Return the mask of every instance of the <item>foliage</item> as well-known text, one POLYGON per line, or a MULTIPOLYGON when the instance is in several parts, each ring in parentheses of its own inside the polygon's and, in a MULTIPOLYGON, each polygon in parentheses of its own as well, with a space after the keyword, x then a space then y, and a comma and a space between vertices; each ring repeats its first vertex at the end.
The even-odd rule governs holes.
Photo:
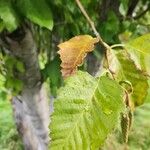
MULTIPOLYGON (((136 150, 140 149, 144 150, 148 150, 150 146, 150 142, 149 138, 150 134, 149 123, 150 125, 150 118, 149 120, 150 113, 149 108, 150 110, 150 106, 149 102, 141 106, 136 109, 134 113, 134 120, 131 131, 130 130, 129 136, 129 140, 128 144, 129 150, 136 150)), ((22 145, 17 132, 15 129, 14 122, 12 117, 12 113, 11 108, 8 101, 0 101, 0 109, 1 113, 0 118, 1 119, 0 126, 0 149, 11 150, 23 150, 22 145)), ((116 129, 112 134, 111 133, 108 137, 105 143, 102 147, 102 150, 116 150, 116 149, 120 150, 124 150, 124 145, 122 144, 122 140, 120 139, 120 135, 119 126, 117 131, 116 129)))
POLYGON ((4 0, 0 0, 0 18, 2 19, 1 24, 3 25, 3 29, 7 28, 10 32, 11 31, 15 30, 21 21, 23 19, 27 18, 36 23, 42 27, 46 27, 51 30, 52 30, 53 24, 52 16, 51 11, 47 4, 45 0, 44 1, 42 0, 37 3, 36 1, 22 0, 15 3, 14 2, 10 0, 6 1, 4 0), (43 9, 40 8, 42 7, 43 9))
POLYGON ((11 94, 14 95, 18 94, 21 90, 23 86, 23 84, 21 80, 17 79, 18 78, 14 76, 14 73, 17 72, 23 73, 25 72, 24 63, 19 60, 11 56, 5 55, 4 55, 1 53, 0 52, 1 57, 0 72, 1 72, 0 77, 0 81, 1 87, 0 85, 1 91, 4 95, 3 96, 5 95, 5 97, 2 97, 2 99, 6 99, 4 98, 7 97, 7 93, 9 97, 11 94))
POLYGON ((19 0, 21 1, 17 1, 17 6, 18 10, 22 13, 21 14, 29 19, 33 22, 41 26, 41 27, 45 27, 51 30, 52 30, 53 26, 53 23, 51 11, 47 4, 45 0, 38 0, 38 2, 35 0, 29 1, 31 0, 19 0))
POLYGON ((131 57, 134 61, 137 67, 145 72, 150 75, 150 68, 149 64, 150 60, 150 34, 145 34, 147 35, 144 35, 134 40, 131 40, 126 46, 126 48, 131 57))
POLYGON ((50 149, 68 149, 66 148, 73 149, 89 149, 93 150, 98 149, 103 142, 107 135, 114 127, 117 123, 119 116, 120 112, 123 111, 123 103, 122 99, 123 95, 123 92, 120 86, 114 81, 104 76, 96 79, 86 73, 78 72, 78 74, 68 79, 64 87, 60 89, 57 100, 55 100, 54 105, 54 112, 52 116, 52 123, 50 127, 51 131, 51 138, 52 138, 51 142, 50 149), (66 137, 66 131, 68 135, 66 137))
POLYGON ((11 102, 7 101, 0 101, 0 113, 1 111, 0 120, 1 120, 0 123, 0 149, 11 150, 19 149, 18 150, 24 149, 23 148, 23 146, 20 140, 20 137, 19 137, 15 128, 15 126, 12 115, 12 108, 11 108, 9 103, 11 102))
MULTIPOLYGON (((51 141, 50 148, 53 149, 92 149, 98 149, 103 144, 106 137, 115 127, 120 114, 124 116, 123 101, 126 106, 125 108, 133 111, 135 107, 144 103, 149 89, 149 84, 148 84, 150 73, 149 63, 150 59, 150 33, 133 40, 132 39, 140 35, 150 31, 149 25, 146 25, 150 15, 147 11, 150 7, 150 2, 146 0, 139 0, 138 6, 133 1, 125 0, 119 0, 117 4, 111 1, 99 0, 101 1, 93 0, 82 1, 84 6, 89 12, 91 18, 94 22, 97 29, 101 36, 94 38, 88 35, 83 35, 83 33, 92 34, 90 27, 85 18, 81 14, 74 1, 66 0, 57 0, 53 1, 47 0, 32 1, 28 0, 22 0, 18 1, 10 0, 0 0, 0 31, 3 33, 13 33, 16 29, 25 25, 29 26, 36 40, 39 51, 46 54, 47 58, 42 65, 41 71, 44 81, 49 78, 50 82, 51 92, 56 98, 54 105, 54 110, 50 127, 51 131, 51 141), (103 58, 105 61, 101 62, 101 71, 105 69, 106 72, 102 75, 98 75, 98 79, 80 71, 76 75, 77 66, 81 64, 87 52, 91 52, 98 41, 100 45, 96 50, 95 60, 100 62, 99 57, 103 52, 103 58), (60 72, 60 66, 62 67, 62 75, 69 78, 65 82, 65 86, 60 89, 57 96, 57 88, 63 84, 60 72), (59 59, 56 53, 56 46, 59 42, 70 38, 75 35, 79 35, 67 41, 58 45, 60 57, 59 59), (124 43, 118 50, 114 44, 124 43), (138 7, 133 9, 133 4, 138 7), (142 10, 145 15, 141 14, 142 10), (60 58, 62 63, 60 65, 60 58), (68 76, 73 75, 72 78, 68 76)), ((22 62, 13 56, 8 56, 9 52, 5 52, 5 48, 1 47, 0 60, 1 58, 0 69, 0 95, 4 100, 7 96, 7 92, 12 92, 13 96, 19 93, 23 87, 23 83, 17 79, 16 73, 24 74, 26 70, 22 62)), ((131 119, 127 113, 127 122, 122 121, 125 128, 131 119)), ((94 66, 95 61, 89 64, 94 66)), ((125 130, 127 135, 128 130, 125 130)))
POLYGON ((0 22, 0 27, 2 31, 4 28, 7 28, 8 31, 12 31, 16 29, 19 23, 18 24, 18 19, 16 15, 16 13, 13 8, 10 1, 0 0, 0 17, 1 21, 0 22))
POLYGON ((147 95, 147 91, 149 87, 148 84, 148 79, 145 75, 144 72, 138 69, 137 68, 133 60, 132 61, 128 53, 123 49, 124 50, 120 50, 114 51, 116 50, 110 50, 108 56, 109 60, 112 60, 108 63, 110 63, 110 68, 114 73, 115 79, 116 77, 118 81, 119 79, 120 85, 121 83, 128 84, 130 84, 128 88, 127 89, 127 85, 126 85, 126 89, 130 94, 131 92, 131 98, 133 102, 135 105, 139 105, 143 104, 144 101, 147 95), (143 87, 142 89, 139 87, 143 87), (128 82, 130 83, 127 83, 128 82))
MULTIPOLYGON (((51 149, 65 148, 69 147, 72 149, 78 149, 80 146, 83 149, 98 149, 101 144, 104 141, 99 139, 100 137, 104 139, 109 132, 107 132, 107 127, 105 127, 106 120, 101 118, 100 120, 103 120, 103 127, 101 126, 101 122, 94 118, 99 115, 92 112, 96 110, 92 110, 93 106, 86 103, 84 104, 75 100, 83 100, 90 101, 87 99, 91 98, 92 104, 94 104, 93 95, 87 96, 91 93, 98 96, 95 98, 94 96, 94 100, 96 100, 95 107, 97 107, 97 111, 103 111, 103 109, 106 109, 106 112, 110 113, 109 109, 107 109, 107 106, 112 109, 113 107, 110 102, 108 105, 103 105, 103 101, 104 99, 104 104, 108 102, 108 99, 113 102, 113 99, 118 96, 113 96, 113 92, 119 94, 119 91, 111 91, 111 89, 115 90, 116 86, 112 84, 106 80, 104 82, 100 82, 103 77, 100 77, 100 79, 95 87, 89 82, 88 76, 84 75, 84 78, 82 78, 78 75, 72 77, 67 83, 65 87, 61 90, 58 96, 58 100, 55 101, 54 106, 54 112, 52 116, 51 131, 51 139, 52 137, 51 145, 51 149), (88 113, 83 110, 88 105, 90 115, 87 119, 92 118, 92 124, 85 119, 80 117, 80 116, 84 117, 83 113, 88 113), (94 135, 95 127, 98 123, 100 127, 100 135, 99 133, 98 127, 96 131, 97 135, 95 133, 94 135), (112 95, 107 99, 106 93, 112 95), (84 129, 91 129, 92 133, 84 129), (65 135, 70 131, 69 137, 65 135), (97 88, 99 92, 98 95, 94 93, 97 92, 97 88), (73 144, 74 140, 77 141, 75 144, 73 144), (75 108, 75 104, 79 104, 75 108), (75 114, 75 119, 72 118, 75 114), (81 127, 81 122, 84 124, 81 127), (89 90, 95 90, 91 92, 89 90), (79 120, 80 124, 77 124, 79 120), (87 138, 87 137, 89 137, 89 142, 87 138), (83 92, 83 97, 81 96, 83 92), (81 108, 81 103, 83 105, 81 108), (103 84, 105 85, 103 88, 103 84)), ((125 90, 126 96, 125 100, 126 102, 127 108, 132 109, 130 104, 132 99, 133 105, 141 105, 146 98, 148 90, 148 77, 144 75, 142 70, 137 69, 136 65, 128 53, 124 49, 116 52, 112 49, 107 48, 106 57, 108 64, 107 68, 110 72, 114 80, 118 81, 125 90), (130 85, 130 88, 122 85, 121 83, 128 84, 130 85), (141 85, 143 89, 141 93, 141 85)), ((121 123, 122 123, 124 135, 127 136, 129 129, 125 129, 131 121, 131 113, 129 112, 125 118, 122 114, 123 119, 121 123)), ((69 51, 68 56, 70 51, 71 55, 74 51, 71 46, 67 48, 68 44, 63 50, 69 51)), ((65 53, 61 53, 62 62, 66 57, 65 53)), ((81 43, 79 43, 81 48, 84 44, 88 45, 89 41, 81 43)), ((149 36, 145 35, 141 39, 145 38, 144 42, 145 41, 149 40, 149 36)), ((136 48, 131 47, 138 51, 143 47, 139 46, 138 48, 136 44, 136 48)), ((110 117, 117 123, 115 117, 110 117)), ((123 103, 123 94, 121 100, 123 103)), ((126 141, 127 143, 127 137, 125 137, 126 141)), ((101 112, 98 113, 102 116, 101 112)), ((111 120, 109 119, 111 121, 111 125, 113 125, 111 120)), ((109 127, 111 127, 108 122, 109 127)))
MULTIPOLYGON (((0 30, 3 31, 6 29, 10 31, 13 31, 24 22, 30 24, 29 21, 34 23, 33 27, 33 31, 37 40, 37 44, 40 50, 44 50, 47 54, 50 60, 46 66, 51 63, 56 55, 56 46, 60 40, 65 40, 77 35, 85 33, 92 34, 92 33, 88 24, 78 8, 77 7, 74 1, 66 0, 57 0, 53 1, 47 0, 39 0, 38 3, 33 1, 25 0, 16 1, 12 0, 4 1, 6 0, 0 0, 0 16, 0 30), (44 29, 47 28, 48 30, 44 29), (2 10, 5 9, 5 11, 2 10)), ((134 19, 130 13, 129 15, 130 6, 134 3, 127 0, 120 0, 118 4, 117 3, 108 1, 108 8, 106 8, 105 0, 99 0, 101 1, 93 0, 81 0, 84 6, 90 15, 103 39, 108 43, 111 44, 117 43, 122 41, 126 41, 133 38, 150 31, 149 20, 149 12, 147 12, 142 16, 138 19, 134 19), (115 9, 111 7, 115 5, 115 9), (119 12, 116 10, 118 8, 119 12)), ((131 10, 131 12, 138 16, 145 8, 149 7, 149 0, 140 0, 135 10, 131 10)), ((98 55, 101 55, 102 49, 97 48, 94 53, 95 61, 99 61, 98 55)), ((56 84, 52 87, 58 87, 58 84, 56 84)), ((61 79, 61 76, 57 77, 61 79)))
MULTIPOLYGON (((138 149, 144 150, 148 150, 150 147, 150 139, 149 141, 150 131, 149 126, 150 122, 149 118, 150 114, 149 109, 150 109, 150 105, 149 103, 145 103, 144 105, 137 108, 134 113, 134 121, 132 127, 132 128, 129 134, 128 149, 131 150, 140 150, 138 149)), ((102 150, 116 150, 116 149, 120 150, 124 150, 125 148, 125 146, 123 144, 121 139, 120 138, 120 131, 118 130, 116 131, 110 135, 106 141, 106 142, 102 148, 102 150)))
POLYGON ((66 42, 60 44, 57 46, 61 49, 57 52, 61 55, 60 56, 62 63, 61 62, 62 71, 61 69, 62 75, 63 77, 67 77, 75 73, 77 69, 77 66, 82 64, 83 62, 83 60, 88 52, 91 52, 94 48, 94 44, 98 42, 99 40, 96 38, 92 38, 91 36, 87 35, 81 35, 73 38, 66 42))
POLYGON ((60 87, 62 82, 60 68, 60 63, 61 63, 59 58, 57 55, 51 62, 46 64, 45 67, 42 71, 42 72, 44 79, 45 80, 49 78, 50 82, 50 85, 51 93, 54 97, 55 96, 57 95, 57 91, 58 87, 60 87))

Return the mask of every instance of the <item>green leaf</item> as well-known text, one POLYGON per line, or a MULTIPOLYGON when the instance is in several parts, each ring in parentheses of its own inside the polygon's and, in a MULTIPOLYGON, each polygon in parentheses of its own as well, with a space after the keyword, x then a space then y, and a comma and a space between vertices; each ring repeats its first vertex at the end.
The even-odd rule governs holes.
POLYGON ((24 73, 25 72, 25 68, 23 62, 22 62, 18 60, 16 62, 15 68, 16 66, 16 68, 19 72, 24 73))
POLYGON ((50 80, 50 86, 51 92, 53 96, 56 96, 57 92, 57 88, 61 85, 61 74, 60 70, 61 70, 60 66, 61 62, 59 56, 57 55, 52 61, 47 64, 44 70, 42 70, 43 75, 45 78, 45 80, 48 76, 50 80))
POLYGON ((126 44, 126 49, 127 51, 130 55, 131 59, 133 59, 137 67, 145 72, 149 75, 150 75, 150 34, 146 34, 140 37, 130 41, 127 43, 126 44))
POLYGON ((15 69, 20 72, 23 73, 25 72, 25 67, 23 63, 24 62, 22 62, 19 60, 18 60, 15 58, 11 56, 6 56, 5 59, 5 63, 7 70, 9 73, 13 72, 13 69, 15 69))
POLYGON ((12 7, 11 2, 7 0, 0 0, 0 19, 4 20, 3 21, 1 24, 1 26, 3 25, 7 30, 11 32, 17 28, 18 24, 19 24, 18 19, 15 12, 12 7))
POLYGON ((7 89, 11 89, 13 95, 16 95, 22 90, 23 86, 23 82, 22 81, 8 75, 6 78, 7 79, 5 85, 5 86, 7 89))
MULTIPOLYGON (((147 97, 145 101, 145 102, 149 102, 150 104, 150 89, 149 87, 147 97)), ((150 80, 148 80, 148 84, 150 88, 150 80)))
POLYGON ((119 12, 124 16, 126 16, 126 14, 128 10, 128 4, 129 0, 120 0, 121 2, 120 6, 119 7, 119 12))
POLYGON ((5 26, 3 21, 0 17, 0 32, 2 32, 5 26))
POLYGON ((107 20, 103 23, 101 28, 100 29, 100 33, 102 33, 102 37, 106 40, 106 43, 108 40, 109 44, 111 41, 111 43, 115 43, 116 39, 115 35, 116 37, 116 35, 119 31, 119 25, 120 27, 119 22, 119 20, 115 13, 114 12, 110 10, 108 13, 108 15, 107 20))
POLYGON ((0 89, 0 100, 6 100, 7 96, 7 93, 5 91, 1 91, 0 89))
POLYGON ((16 59, 14 57, 10 56, 6 56, 5 59, 5 65, 8 67, 6 68, 13 69, 13 67, 16 63, 16 59))
POLYGON ((48 5, 45 0, 19 0, 17 5, 18 5, 19 9, 22 13, 22 14, 33 22, 41 26, 41 27, 45 27, 49 29, 50 30, 52 30, 53 26, 53 20, 51 11, 48 5))
POLYGON ((18 94, 18 92, 20 92, 22 90, 23 86, 23 82, 21 80, 15 79, 14 78, 13 85, 14 83, 13 89, 14 87, 14 94, 18 94))
POLYGON ((137 69, 137 68, 134 62, 130 58, 126 51, 124 50, 120 50, 114 51, 116 50, 111 50, 109 53, 108 57, 110 66, 110 70, 115 73, 114 74, 114 75, 119 81, 123 81, 131 83, 133 90, 131 94, 131 98, 133 102, 135 105, 136 106, 143 104, 147 95, 148 89, 148 80, 147 78, 141 70, 137 69))
POLYGON ((54 112, 51 117, 51 121, 50 128, 51 132, 50 134, 51 138, 50 147, 51 150, 56 150, 60 149, 71 150, 73 149, 78 150, 95 150, 99 148, 103 143, 107 136, 114 128, 117 123, 120 112, 124 111, 123 98, 123 92, 121 88, 116 81, 112 80, 107 77, 103 76, 98 79, 96 79, 87 73, 82 72, 78 72, 77 74, 71 77, 67 78, 65 86, 61 88, 58 95, 58 99, 54 101, 54 112))

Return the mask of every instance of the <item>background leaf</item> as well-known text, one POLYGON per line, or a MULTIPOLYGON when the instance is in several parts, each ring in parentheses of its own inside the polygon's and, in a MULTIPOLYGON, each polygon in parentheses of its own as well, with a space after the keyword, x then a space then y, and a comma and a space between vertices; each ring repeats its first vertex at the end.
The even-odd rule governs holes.
POLYGON ((110 10, 109 12, 108 10, 108 17, 106 21, 102 23, 102 25, 99 29, 101 34, 102 34, 103 39, 105 39, 105 41, 110 43, 114 43, 114 39, 116 39, 116 34, 117 34, 119 30, 119 25, 120 27, 119 22, 119 20, 114 12, 110 10))
POLYGON ((31 20, 33 22, 39 25, 39 26, 49 28, 47 29, 52 30, 53 26, 53 20, 51 11, 48 5, 45 0, 37 0, 39 1, 33 0, 20 0, 18 1, 17 2, 18 8, 24 16, 31 20))
POLYGON ((110 70, 114 72, 114 76, 120 81, 128 81, 131 83, 133 90, 131 94, 131 99, 135 106, 143 104, 146 98, 149 86, 148 85, 148 80, 147 78, 141 70, 137 69, 136 65, 134 64, 133 60, 131 60, 129 56, 125 50, 120 50, 114 51, 116 50, 111 50, 108 56, 110 65, 110 70))
POLYGON ((51 117, 51 122, 50 127, 51 133, 51 140, 50 149, 53 150, 64 149, 95 150, 99 148, 104 141, 107 136, 114 128, 117 123, 119 115, 124 109, 123 101, 122 96, 123 98, 123 92, 119 85, 114 81, 104 76, 100 77, 98 80, 88 74, 89 73, 78 72, 78 74, 71 77, 67 79, 64 87, 59 90, 58 99, 54 101, 54 112, 51 117))
POLYGON ((15 12, 12 7, 11 2, 8 0, 0 0, 0 18, 1 22, 0 20, 1 24, 0 22, 1 25, 0 25, 2 29, 0 29, 0 31, 4 28, 5 28, 9 31, 11 32, 16 29, 19 23, 18 21, 19 21, 15 12))
POLYGON ((45 69, 42 70, 43 75, 46 81, 46 78, 49 78, 50 80, 50 86, 51 94, 54 96, 56 96, 58 87, 62 86, 61 85, 62 80, 61 78, 61 74, 60 69, 61 71, 60 64, 61 63, 59 58, 58 55, 54 58, 54 59, 47 64, 46 63, 45 69))
POLYGON ((131 57, 134 61, 137 67, 150 75, 150 34, 146 34, 140 37, 130 41, 127 43, 126 44, 126 49, 128 53, 129 53, 131 57))
POLYGON ((126 14, 128 10, 128 4, 129 0, 120 0, 121 2, 119 8, 119 12, 120 10, 121 15, 126 16, 126 14))

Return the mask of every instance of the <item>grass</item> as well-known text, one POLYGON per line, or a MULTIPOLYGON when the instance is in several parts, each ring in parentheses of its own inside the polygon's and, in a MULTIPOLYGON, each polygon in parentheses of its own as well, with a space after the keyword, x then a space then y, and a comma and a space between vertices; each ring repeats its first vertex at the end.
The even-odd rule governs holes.
POLYGON ((17 131, 16 130, 15 124, 13 120, 12 111, 11 106, 9 101, 4 101, 0 100, 0 150, 22 150, 23 148, 22 149, 22 144, 19 136, 18 135, 17 131))

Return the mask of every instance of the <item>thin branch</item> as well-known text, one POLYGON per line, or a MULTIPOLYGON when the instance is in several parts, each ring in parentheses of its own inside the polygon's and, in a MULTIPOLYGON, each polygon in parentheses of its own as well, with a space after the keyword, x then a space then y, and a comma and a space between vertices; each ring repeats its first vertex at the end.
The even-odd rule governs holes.
POLYGON ((80 1, 81 0, 75 0, 78 6, 83 14, 87 20, 87 21, 91 27, 95 35, 99 40, 101 44, 106 48, 104 49, 110 49, 110 46, 102 40, 101 36, 100 35, 96 29, 96 28, 93 21, 91 19, 84 8, 80 1))
POLYGON ((133 16, 132 15, 134 11, 138 4, 139 0, 132 0, 130 1, 129 2, 129 6, 128 10, 127 15, 129 18, 133 16))
POLYGON ((110 48, 112 49, 118 47, 124 47, 126 45, 122 44, 113 44, 115 45, 111 45, 110 48))
POLYGON ((75 0, 78 6, 83 14, 87 20, 87 21, 91 27, 94 33, 99 40, 100 43, 103 47, 104 45, 105 51, 106 49, 105 53, 105 57, 107 65, 106 67, 111 74, 114 80, 115 80, 114 73, 111 71, 110 66, 107 55, 108 51, 112 48, 106 43, 105 43, 96 29, 96 28, 93 21, 91 19, 84 8, 80 1, 81 0, 75 0))
POLYGON ((95 27, 94 23, 90 18, 82 5, 80 1, 81 0, 76 0, 76 2, 81 11, 87 20, 91 27, 93 31, 96 36, 96 37, 100 37, 99 33, 98 32, 95 27))

